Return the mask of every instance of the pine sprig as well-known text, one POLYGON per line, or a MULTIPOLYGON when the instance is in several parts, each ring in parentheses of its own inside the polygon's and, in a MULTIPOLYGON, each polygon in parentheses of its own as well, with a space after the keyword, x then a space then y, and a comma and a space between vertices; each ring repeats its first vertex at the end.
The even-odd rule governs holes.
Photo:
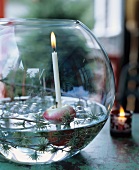
POLYGON ((15 136, 15 142, 18 143, 16 144, 20 146, 21 145, 26 147, 27 146, 30 144, 31 144, 31 139, 28 135, 27 137, 26 134, 21 132, 15 132, 13 135, 14 138, 15 136))
POLYGON ((93 121, 94 120, 98 120, 98 117, 92 113, 91 113, 87 116, 93 121))
POLYGON ((8 144, 2 144, 1 149, 5 154, 8 154, 11 148, 8 144))
POLYGON ((36 124, 35 128, 38 130, 48 129, 47 128, 48 123, 42 122, 36 122, 36 124))
POLYGON ((43 137, 43 138, 40 139, 40 144, 38 145, 38 149, 36 150, 43 152, 43 153, 47 150, 48 146, 48 140, 47 139, 43 137))
POLYGON ((41 155, 38 155, 37 151, 34 151, 34 153, 29 155, 29 158, 33 160, 37 160, 35 161, 39 160, 39 159, 41 155))
POLYGON ((64 114, 62 118, 62 124, 67 125, 71 124, 70 123, 73 119, 73 115, 70 114, 69 110, 67 110, 64 114))

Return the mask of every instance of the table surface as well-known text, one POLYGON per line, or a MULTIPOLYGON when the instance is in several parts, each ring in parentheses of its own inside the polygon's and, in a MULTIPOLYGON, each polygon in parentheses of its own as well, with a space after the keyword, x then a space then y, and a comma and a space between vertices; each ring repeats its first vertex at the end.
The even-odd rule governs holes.
POLYGON ((20 170, 18 169, 25 170, 139 170, 139 114, 135 114, 133 115, 132 126, 132 137, 128 138, 115 138, 111 137, 110 132, 109 119, 101 131, 91 143, 84 149, 78 154, 73 157, 61 162, 54 163, 47 165, 32 165, 34 166, 16 164, 8 161, 1 157, 0 158, 0 170, 20 170))

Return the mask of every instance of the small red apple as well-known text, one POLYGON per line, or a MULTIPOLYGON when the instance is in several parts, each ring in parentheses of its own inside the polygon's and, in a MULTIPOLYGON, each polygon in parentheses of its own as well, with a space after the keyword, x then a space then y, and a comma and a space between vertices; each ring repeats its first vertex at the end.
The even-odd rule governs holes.
POLYGON ((56 124, 63 123, 71 123, 69 122, 73 121, 73 120, 76 115, 76 111, 70 106, 68 105, 64 105, 66 106, 62 106, 61 108, 54 108, 52 107, 45 111, 43 115, 44 118, 49 121, 56 124))

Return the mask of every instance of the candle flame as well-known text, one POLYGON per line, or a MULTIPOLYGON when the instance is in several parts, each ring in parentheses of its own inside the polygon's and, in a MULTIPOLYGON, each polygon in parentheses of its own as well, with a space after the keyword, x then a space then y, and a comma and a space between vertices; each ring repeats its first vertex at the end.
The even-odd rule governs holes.
POLYGON ((120 106, 120 116, 124 117, 125 115, 125 114, 124 110, 122 106, 120 106))
POLYGON ((54 32, 51 32, 51 45, 53 49, 56 49, 56 38, 54 32))

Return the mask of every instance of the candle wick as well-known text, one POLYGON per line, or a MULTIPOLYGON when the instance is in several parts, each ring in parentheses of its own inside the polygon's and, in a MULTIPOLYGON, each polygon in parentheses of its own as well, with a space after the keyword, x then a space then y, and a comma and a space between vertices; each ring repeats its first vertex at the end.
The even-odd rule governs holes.
POLYGON ((54 46, 53 51, 56 52, 56 48, 54 46))

